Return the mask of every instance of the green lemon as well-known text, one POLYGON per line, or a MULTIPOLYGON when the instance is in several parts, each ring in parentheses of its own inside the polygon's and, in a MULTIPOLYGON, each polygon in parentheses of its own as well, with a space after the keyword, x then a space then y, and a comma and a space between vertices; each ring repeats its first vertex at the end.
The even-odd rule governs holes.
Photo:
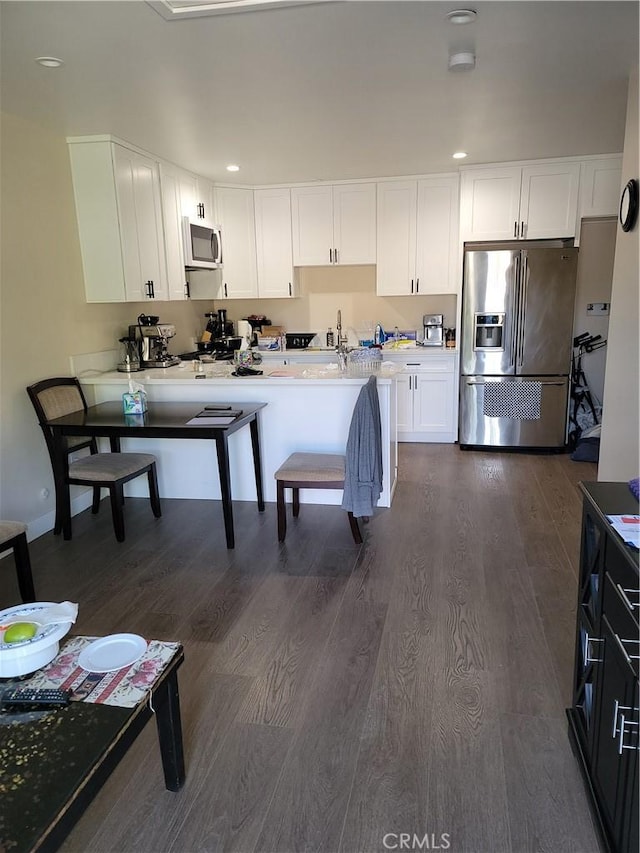
POLYGON ((32 638, 36 634, 38 626, 34 623, 21 622, 12 624, 5 632, 2 640, 6 643, 11 643, 24 641, 32 638))

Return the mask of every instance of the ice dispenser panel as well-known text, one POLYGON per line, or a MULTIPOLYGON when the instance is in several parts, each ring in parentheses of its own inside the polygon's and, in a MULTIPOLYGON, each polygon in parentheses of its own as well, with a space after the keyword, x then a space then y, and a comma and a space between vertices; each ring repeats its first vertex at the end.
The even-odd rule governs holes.
POLYGON ((475 313, 474 338, 474 350, 479 351, 504 351, 504 327, 505 313, 475 313))

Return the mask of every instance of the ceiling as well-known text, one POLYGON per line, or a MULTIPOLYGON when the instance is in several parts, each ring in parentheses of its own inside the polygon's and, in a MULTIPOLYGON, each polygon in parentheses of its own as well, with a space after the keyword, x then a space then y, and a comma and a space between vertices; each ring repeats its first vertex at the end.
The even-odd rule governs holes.
POLYGON ((475 2, 476 22, 455 26, 447 22, 447 13, 467 2, 320 2, 169 21, 144 0, 75 2, 0 2, 2 109, 46 126, 63 135, 113 134, 214 180, 241 185, 416 174, 454 170, 453 152, 463 150, 470 154, 464 164, 620 152, 623 147, 628 75, 638 64, 638 2, 475 2), (471 50, 478 57, 475 71, 452 73, 446 67, 451 50, 471 50), (39 56, 57 56, 65 61, 59 69, 44 69, 33 61, 39 56), (242 166, 234 176, 224 169, 230 162, 242 166))

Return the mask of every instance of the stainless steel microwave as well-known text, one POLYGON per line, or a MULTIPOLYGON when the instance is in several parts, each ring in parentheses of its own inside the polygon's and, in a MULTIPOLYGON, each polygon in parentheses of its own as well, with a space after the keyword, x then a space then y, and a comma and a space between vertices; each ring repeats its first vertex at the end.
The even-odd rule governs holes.
POLYGON ((183 217, 183 236, 185 265, 186 269, 217 269, 223 267, 221 230, 220 226, 211 225, 207 226, 193 222, 189 217, 183 217))

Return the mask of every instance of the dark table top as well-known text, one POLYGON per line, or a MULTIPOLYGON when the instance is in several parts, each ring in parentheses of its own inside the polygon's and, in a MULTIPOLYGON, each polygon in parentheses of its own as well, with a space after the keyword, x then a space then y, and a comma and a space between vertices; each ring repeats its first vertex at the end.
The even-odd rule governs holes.
POLYGON ((211 438, 224 432, 232 433, 244 426, 255 417, 257 412, 268 404, 262 402, 244 403, 226 403, 215 400, 215 405, 230 405, 234 411, 241 409, 243 413, 230 424, 201 424, 187 425, 189 420, 205 409, 206 405, 213 405, 213 401, 201 402, 151 402, 145 414, 124 414, 122 401, 111 401, 89 407, 86 413, 82 411, 72 413, 48 421, 49 426, 67 435, 85 435, 89 432, 104 436, 112 434, 125 437, 146 436, 176 438, 211 438))
MULTIPOLYGON (((75 799, 110 755, 115 745, 122 740, 133 739, 152 715, 146 701, 132 708, 79 702, 52 711, 0 716, 0 849, 9 853, 36 849, 48 836, 70 802, 75 799)), ((153 687, 154 691, 173 674, 185 658, 181 647, 153 687)), ((0 689, 14 685, 14 680, 9 679, 0 683, 0 689)))

